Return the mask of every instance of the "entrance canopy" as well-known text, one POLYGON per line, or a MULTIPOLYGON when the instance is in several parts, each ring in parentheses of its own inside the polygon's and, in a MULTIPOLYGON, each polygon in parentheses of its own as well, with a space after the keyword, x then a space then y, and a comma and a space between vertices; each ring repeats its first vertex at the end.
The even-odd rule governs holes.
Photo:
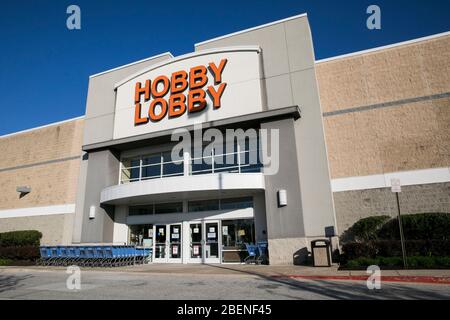
POLYGON ((218 195, 235 196, 240 196, 244 193, 261 190, 265 190, 264 175, 261 173, 219 174, 211 174, 191 176, 182 176, 153 179, 117 185, 106 188, 101 192, 101 204, 122 205, 138 204, 156 200, 160 201, 185 200, 198 196, 207 197, 213 197, 218 195))

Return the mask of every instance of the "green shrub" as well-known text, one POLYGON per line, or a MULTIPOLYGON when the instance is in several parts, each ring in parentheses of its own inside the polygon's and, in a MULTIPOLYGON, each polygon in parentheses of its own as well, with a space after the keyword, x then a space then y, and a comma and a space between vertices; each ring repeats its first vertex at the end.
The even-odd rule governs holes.
POLYGON ((450 268, 450 256, 445 256, 443 257, 435 257, 435 260, 437 264, 443 267, 450 268))
POLYGON ((8 266, 13 264, 13 260, 9 259, 4 259, 0 258, 0 266, 8 266))
MULTIPOLYGON (((450 240, 450 213, 422 213, 418 214, 401 215, 401 218, 405 239, 410 240, 426 240, 430 239, 437 240, 450 240)), ((395 218, 388 221, 378 230, 377 235, 379 239, 400 239, 398 218, 395 218)))
POLYGON ((403 259, 400 257, 381 257, 377 259, 378 261, 377 265, 388 267, 392 267, 403 266, 403 259))
POLYGON ((33 261, 39 258, 40 256, 39 247, 37 246, 10 246, 6 247, 0 247, 0 259, 23 260, 28 260, 33 261))
MULTIPOLYGON (((361 257, 355 259, 349 260, 344 266, 345 268, 354 269, 364 269, 371 265, 376 265, 382 268, 396 268, 403 267, 403 261, 401 257, 383 257, 369 258, 361 257)), ((432 257, 416 256, 407 257, 408 268, 413 269, 426 269, 449 268, 450 266, 450 256, 442 257, 432 257)))
MULTIPOLYGON (((371 240, 373 241, 359 242, 350 242, 342 245, 342 260, 345 261, 355 259, 360 257, 373 258, 378 256, 389 257, 402 257, 402 249, 400 240, 371 240)), ((408 256, 450 256, 450 240, 406 240, 405 243, 406 252, 408 256)))
POLYGON ((344 232, 340 239, 342 243, 355 241, 360 242, 377 239, 378 237, 378 230, 391 218, 388 216, 374 216, 370 217, 364 218, 356 222, 354 225, 344 232))
POLYGON ((34 230, 25 230, 23 231, 14 231, 10 232, 0 233, 0 247, 25 246, 40 246, 40 240, 42 237, 42 233, 38 231, 34 230))
POLYGON ((381 266, 382 265, 380 262, 380 258, 369 258, 362 257, 351 260, 349 260, 345 265, 346 268, 357 269, 363 268, 367 268, 368 266, 375 265, 381 266))
POLYGON ((363 243, 359 242, 349 242, 342 245, 342 253, 341 260, 345 262, 345 261, 352 260, 362 257, 372 257, 376 256, 376 252, 367 242, 363 243))

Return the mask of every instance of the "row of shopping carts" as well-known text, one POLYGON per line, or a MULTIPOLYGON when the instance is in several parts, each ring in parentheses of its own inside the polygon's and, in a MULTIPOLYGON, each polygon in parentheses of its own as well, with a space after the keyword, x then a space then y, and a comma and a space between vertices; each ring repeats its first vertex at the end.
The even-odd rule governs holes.
POLYGON ((255 244, 251 244, 245 243, 245 246, 248 253, 248 255, 245 259, 244 262, 248 264, 252 263, 259 264, 269 264, 268 245, 267 241, 260 241, 255 244))
POLYGON ((63 266, 76 265, 82 267, 112 267, 125 266, 137 264, 143 264, 147 262, 151 259, 152 249, 140 247, 121 245, 92 245, 88 246, 40 246, 40 258, 37 263, 44 266, 63 266))

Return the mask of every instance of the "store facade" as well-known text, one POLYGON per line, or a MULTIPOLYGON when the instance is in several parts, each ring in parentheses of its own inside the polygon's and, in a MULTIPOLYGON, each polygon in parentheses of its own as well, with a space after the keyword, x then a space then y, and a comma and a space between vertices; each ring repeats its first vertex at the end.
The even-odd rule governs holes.
POLYGON ((35 229, 43 232, 41 243, 47 245, 90 243, 122 243, 152 246, 161 263, 236 263, 246 258, 245 243, 268 241, 271 264, 302 263, 307 256, 312 240, 319 238, 335 239, 362 218, 379 215, 398 216, 396 197, 390 189, 391 178, 401 179, 402 192, 399 196, 402 214, 450 212, 450 128, 448 124, 450 117, 450 32, 315 61, 307 15, 300 15, 196 44, 194 52, 178 57, 165 53, 90 76, 85 116, 0 136, 0 232, 35 229))
POLYGON ((336 238, 335 220, 319 100, 314 70, 314 57, 308 22, 305 14, 237 34, 197 44, 195 52, 176 57, 167 53, 90 77, 82 148, 84 153, 79 176, 74 224, 73 243, 101 242, 126 243, 151 246, 154 251, 154 261, 168 263, 210 263, 243 262, 246 256, 245 244, 268 241, 271 264, 288 264, 307 257, 298 250, 306 247, 315 238, 336 238), (287 33, 281 42, 273 41, 274 34, 287 33), (286 95, 294 100, 286 104, 286 95))

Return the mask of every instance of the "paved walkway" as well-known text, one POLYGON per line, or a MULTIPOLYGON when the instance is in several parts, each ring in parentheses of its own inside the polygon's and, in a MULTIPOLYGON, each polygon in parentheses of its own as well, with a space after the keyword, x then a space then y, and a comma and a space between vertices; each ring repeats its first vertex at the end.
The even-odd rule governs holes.
MULTIPOLYGON (((86 268, 86 270, 105 272, 138 273, 152 274, 191 275, 210 275, 251 276, 277 278, 293 278, 319 280, 366 280, 368 276, 365 270, 358 271, 338 270, 338 266, 316 268, 305 266, 277 266, 229 264, 191 264, 187 265, 177 264, 150 264, 134 266, 113 268, 86 268)), ((450 284, 450 270, 381 270, 382 281, 401 282, 427 283, 450 284)), ((13 271, 30 270, 36 271, 59 270, 66 269, 63 267, 44 267, 33 266, 29 267, 0 267, 0 269, 13 271)))
MULTIPOLYGON (((62 268, 55 270, 48 268, 21 269, 17 268, 0 268, 0 300, 11 299, 55 300, 60 299, 122 299, 195 300, 199 299, 208 300, 231 300, 244 301, 250 299, 254 300, 301 299, 344 299, 348 300, 375 299, 412 299, 417 300, 440 299, 450 300, 450 285, 443 285, 416 283, 404 283, 382 282, 380 288, 371 290, 365 281, 310 280, 291 278, 279 278, 268 276, 249 275, 245 272, 232 272, 225 274, 204 274, 205 272, 218 273, 215 266, 197 266, 197 270, 202 270, 194 274, 187 274, 180 271, 188 271, 180 266, 157 265, 143 268, 153 271, 157 268, 160 273, 148 272, 143 271, 138 268, 132 268, 132 272, 116 270, 100 271, 96 270, 82 271, 80 275, 80 288, 68 287, 68 281, 74 276, 62 268), (178 273, 170 272, 177 269, 178 273)), ((187 302, 183 301, 180 306, 187 302)))

